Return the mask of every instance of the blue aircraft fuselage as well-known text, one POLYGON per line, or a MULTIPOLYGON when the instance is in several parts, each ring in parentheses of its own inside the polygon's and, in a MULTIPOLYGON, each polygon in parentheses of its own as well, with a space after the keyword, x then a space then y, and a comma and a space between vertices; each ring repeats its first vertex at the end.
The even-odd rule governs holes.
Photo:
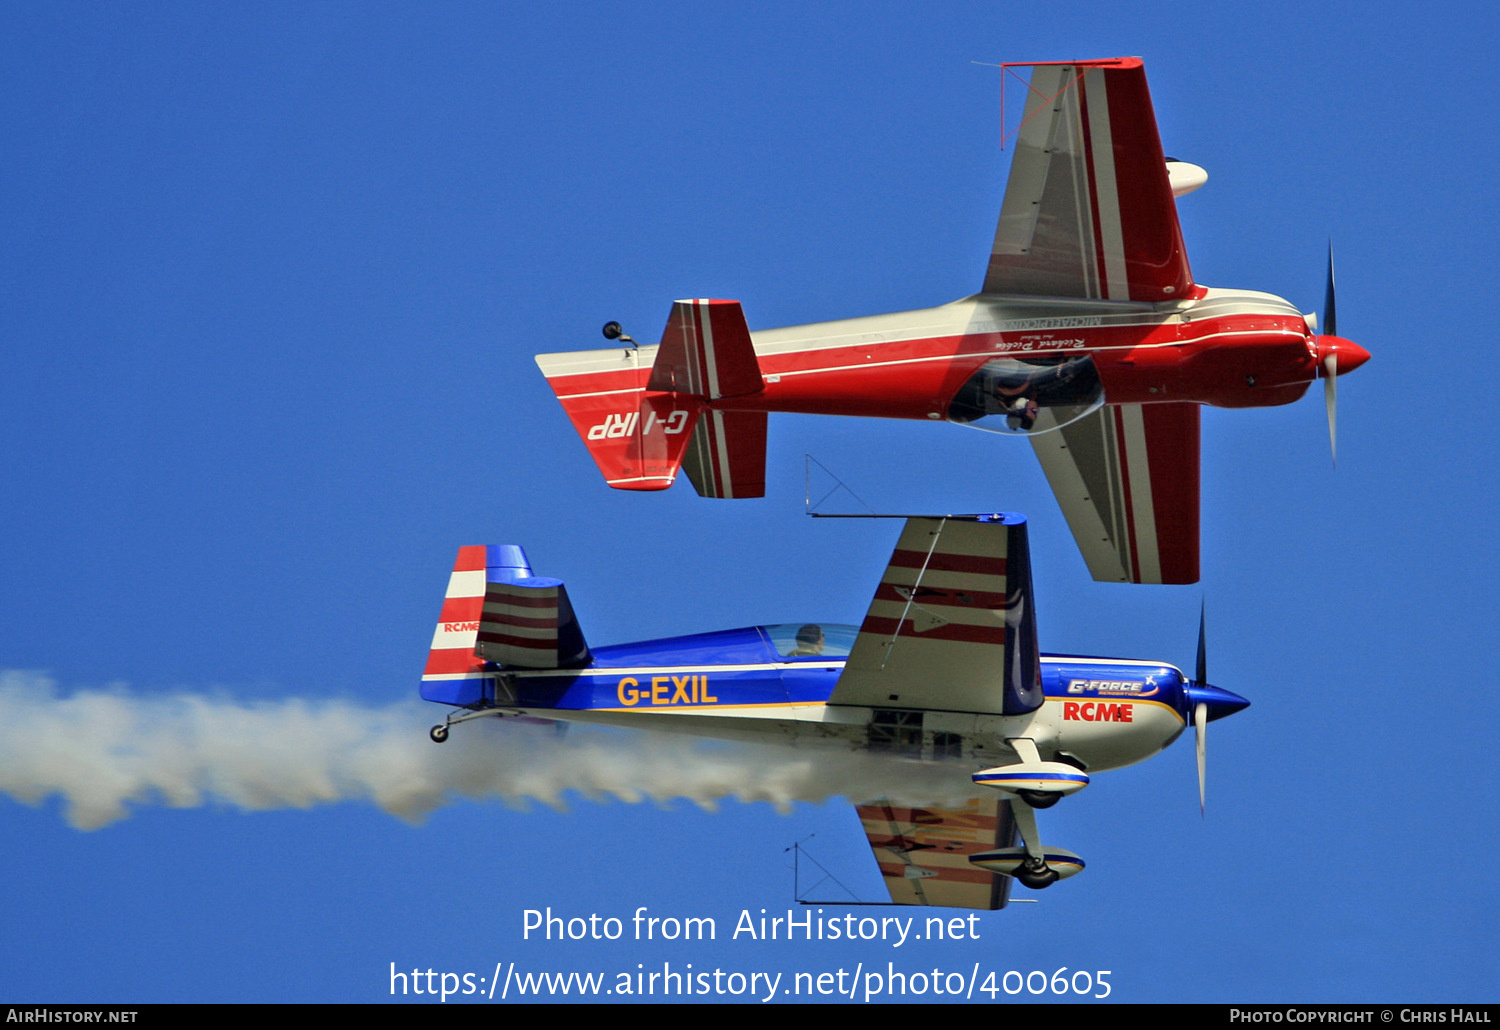
POLYGON ((647 728, 726 739, 789 743, 825 743, 890 751, 916 758, 968 758, 983 762, 1005 761, 1011 754, 1007 738, 1026 737, 1034 740, 1044 756, 1071 758, 1093 771, 1114 768, 1147 759, 1171 743, 1191 721, 1194 704, 1207 702, 1210 720, 1243 708, 1246 702, 1229 692, 1191 682, 1171 663, 1043 654, 1041 662, 1045 701, 1036 711, 1019 716, 1002 716, 997 674, 996 704, 988 711, 862 707, 829 703, 858 627, 821 624, 827 635, 821 654, 796 653, 792 625, 747 628, 596 648, 588 665, 577 668, 537 670, 497 667, 484 678, 424 683, 422 697, 437 702, 555 720, 647 728))

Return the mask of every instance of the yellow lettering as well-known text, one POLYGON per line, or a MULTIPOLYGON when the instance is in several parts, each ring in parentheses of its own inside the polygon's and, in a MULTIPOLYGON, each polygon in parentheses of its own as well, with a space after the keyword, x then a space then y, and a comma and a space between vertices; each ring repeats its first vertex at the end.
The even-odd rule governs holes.
POLYGON ((640 693, 637 689, 638 681, 632 677, 625 677, 620 680, 617 689, 618 697, 621 704, 625 706, 635 706, 640 699, 640 693))
POLYGON ((707 677, 706 674, 699 677, 700 683, 700 698, 703 703, 716 703, 719 699, 715 696, 709 695, 707 691, 707 677))
POLYGON ((666 688, 665 684, 670 681, 670 677, 662 676, 652 676, 651 702, 653 705, 666 703, 666 688))
POLYGON ((697 678, 692 676, 671 677, 675 689, 673 694, 671 703, 675 704, 679 702, 691 703, 692 699, 686 686, 697 678))

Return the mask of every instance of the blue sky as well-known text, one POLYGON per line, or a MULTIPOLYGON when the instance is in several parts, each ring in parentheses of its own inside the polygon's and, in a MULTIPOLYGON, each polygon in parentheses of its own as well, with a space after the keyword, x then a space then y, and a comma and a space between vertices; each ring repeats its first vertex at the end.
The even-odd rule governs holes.
POLYGON ((1497 421, 1481 390, 1489 354, 1477 304, 1496 294, 1494 14, 1475 3, 1428 15, 1414 5, 960 4, 596 4, 532 10, 518 5, 8 5, 0 15, 0 247, 0 576, 7 598, 0 636, 0 998, 10 1001, 385 1001, 391 967, 464 973, 681 971, 796 972, 1111 970, 1112 998, 1125 1001, 1493 1001, 1498 974, 1489 662, 1497 421), (1203 587, 1124 588, 1091 582, 1026 445, 951 426, 773 416, 767 498, 735 504, 608 491, 533 364, 533 353, 594 347, 608 318, 651 341, 679 296, 738 298, 753 329, 933 305, 977 290, 1004 186, 997 73, 972 61, 1143 56, 1166 149, 1211 173, 1180 210, 1196 280, 1320 306, 1328 239, 1338 253, 1340 329, 1374 357, 1340 384, 1339 467, 1331 470, 1321 398, 1274 410, 1204 412, 1203 587), (1211 678, 1255 704, 1210 732, 1207 818, 1199 818, 1191 744, 1107 776, 1043 817, 1045 838, 1084 855, 1085 874, 977 923, 978 941, 760 943, 729 937, 742 910, 784 913, 792 899, 786 847, 796 840, 867 899, 882 889, 849 804, 816 796, 818 767, 614 735, 547 736, 472 725, 441 751, 428 743, 416 686, 454 551, 461 543, 523 543, 539 572, 564 578, 591 643, 809 618, 858 622, 895 536, 890 524, 807 520, 801 512, 805 452, 882 510, 1028 512, 1044 649, 1192 662, 1199 599, 1208 599, 1211 678), (715 918, 716 942, 523 941, 524 910, 715 918))

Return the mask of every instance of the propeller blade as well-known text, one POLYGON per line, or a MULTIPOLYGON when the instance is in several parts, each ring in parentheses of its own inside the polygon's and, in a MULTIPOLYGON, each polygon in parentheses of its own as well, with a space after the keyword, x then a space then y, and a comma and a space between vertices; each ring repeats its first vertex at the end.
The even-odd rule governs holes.
POLYGON ((1195 680, 1199 685, 1208 685, 1206 666, 1206 636, 1205 632, 1206 620, 1206 602, 1200 601, 1200 624, 1198 640, 1195 680))
POLYGON ((1337 350, 1333 349, 1324 359, 1325 381, 1325 403, 1329 429, 1332 460, 1336 466, 1336 419, 1337 369, 1337 350))
POLYGON ((1332 336, 1337 336, 1336 320, 1334 264, 1332 246, 1330 241, 1329 248, 1328 265, 1322 333, 1332 336))
MULTIPOLYGON (((1325 376, 1325 399, 1329 428, 1332 459, 1336 466, 1336 411, 1337 349, 1336 344, 1323 360, 1325 376)), ((1337 337, 1334 262, 1331 240, 1328 252, 1328 264, 1322 332, 1328 336, 1337 337)))
POLYGON ((1207 705, 1200 701, 1194 708, 1194 718, 1198 777, 1200 792, 1200 815, 1204 815, 1205 809, 1206 785, 1206 737, 1207 705))
MULTIPOLYGON (((1193 717, 1195 732, 1200 800, 1200 815, 1204 814, 1205 809, 1206 757, 1206 727, 1208 708, 1207 704, 1200 701, 1194 706, 1193 717)), ((1206 651, 1206 600, 1200 602, 1200 619, 1195 672, 1195 682, 1200 686, 1208 686, 1206 651)))

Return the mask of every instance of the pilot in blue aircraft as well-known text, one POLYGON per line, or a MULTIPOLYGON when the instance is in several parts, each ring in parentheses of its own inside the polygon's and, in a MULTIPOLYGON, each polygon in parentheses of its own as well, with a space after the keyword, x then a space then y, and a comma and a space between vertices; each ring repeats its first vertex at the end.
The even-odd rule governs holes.
POLYGON ((806 624, 799 629, 796 635, 796 647, 789 653, 788 657, 811 656, 822 655, 824 648, 824 634, 821 626, 817 624, 806 624))

